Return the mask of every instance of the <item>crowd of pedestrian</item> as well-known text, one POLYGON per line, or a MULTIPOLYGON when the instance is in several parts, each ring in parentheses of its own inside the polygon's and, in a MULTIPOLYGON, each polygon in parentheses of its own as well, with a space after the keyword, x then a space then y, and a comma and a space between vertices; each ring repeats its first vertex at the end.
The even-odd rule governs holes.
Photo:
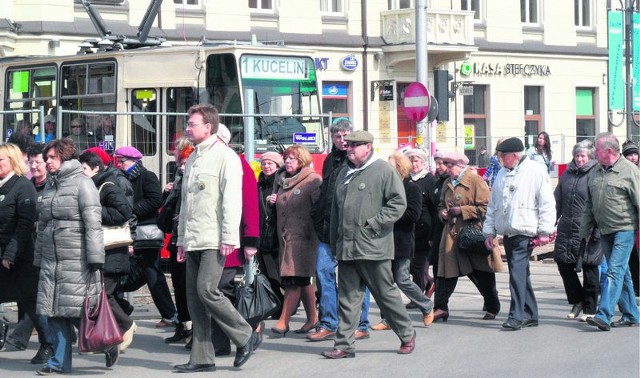
POLYGON ((113 367, 134 338, 133 306, 125 300, 122 281, 133 276, 134 266, 141 277, 137 287, 146 283, 162 318, 157 325, 176 329, 166 343, 184 342, 191 355, 186 363, 174 366, 178 373, 216 371, 215 357, 230 354, 235 344, 234 368, 243 366, 263 341, 264 321, 247 321, 234 306, 236 281, 255 260, 282 304, 273 316, 272 335, 285 337, 301 302, 307 320, 295 331, 314 343, 333 339, 334 346, 321 354, 329 360, 356 357, 356 341, 370 337, 369 330, 392 330, 400 340, 399 354, 410 354, 415 349, 417 333, 408 311, 420 310, 424 327, 455 314, 448 305, 459 279, 465 276, 476 286, 483 299, 482 320, 494 321, 501 311, 495 273, 502 270, 502 246, 506 253, 511 301, 503 326, 508 331, 539 326, 539 312, 528 266, 534 247, 555 241, 554 255, 570 307, 567 316, 606 331, 613 327, 637 326, 640 321, 637 302, 639 178, 638 147, 630 141, 621 146, 610 132, 575 144, 568 167, 554 191, 548 175, 552 165, 548 134, 540 133, 536 145, 526 152, 519 137, 501 140, 490 160, 490 174, 480 177, 463 152, 439 151, 432 158, 420 148, 394 152, 386 161, 375 154, 373 135, 342 118, 328 129, 333 145, 320 175, 314 172, 311 155, 303 145, 293 144, 281 153, 267 152, 260 157, 260 171, 257 175, 247 161, 228 147, 230 134, 212 105, 201 104, 190 107, 184 137, 175 142, 176 177, 162 190, 157 176, 142 165, 143 154, 132 146, 120 147, 112 154, 72 138, 51 139, 45 144, 0 143, 0 303, 17 302, 20 322, 10 336, 6 322, 0 322, 0 347, 7 343, 24 350, 35 326, 40 348, 30 363, 43 365, 38 375, 67 374, 72 371, 72 351, 88 281, 101 270, 108 300, 123 337, 122 343, 103 350, 106 367, 113 367), (130 225, 133 244, 105 250, 102 227, 130 225), (167 243, 175 303, 160 265, 160 249, 167 243), (369 295, 380 306, 381 322, 369 327, 369 295), (614 320, 616 304, 623 316, 614 320), (468 246, 470 235, 476 235, 475 245, 468 246), (401 292, 411 301, 403 305, 401 292))

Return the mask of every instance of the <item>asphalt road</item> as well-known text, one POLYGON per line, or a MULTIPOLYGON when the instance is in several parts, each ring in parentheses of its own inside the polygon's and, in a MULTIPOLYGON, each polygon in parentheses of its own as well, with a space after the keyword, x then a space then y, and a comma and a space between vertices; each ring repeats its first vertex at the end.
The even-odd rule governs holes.
MULTIPOLYGON (((540 327, 514 331, 503 330, 501 324, 505 319, 509 304, 508 276, 507 272, 496 275, 503 310, 495 321, 482 321, 482 300, 475 288, 465 277, 461 279, 450 303, 451 314, 448 323, 438 322, 427 328, 421 325, 421 316, 417 310, 410 310, 417 332, 416 351, 409 355, 400 355, 396 353, 400 343, 392 331, 371 332, 371 338, 357 342, 356 359, 326 360, 319 354, 334 347, 332 341, 312 343, 290 331, 285 338, 278 338, 267 329, 275 324, 274 320, 267 321, 264 342, 242 369, 232 368, 233 356, 217 358, 217 373, 197 373, 192 376, 215 375, 245 377, 517 377, 640 377, 640 328, 613 329, 609 332, 603 332, 578 321, 565 318, 570 309, 566 301, 562 284, 556 265, 545 260, 544 262, 531 262, 533 283, 538 300, 540 313, 540 327)), ((190 357, 182 344, 167 345, 162 340, 172 334, 172 330, 154 328, 159 317, 153 306, 143 305, 136 308, 138 329, 132 345, 112 369, 105 368, 103 355, 78 355, 74 347, 73 364, 73 376, 144 377, 173 377, 172 365, 187 362, 190 357)), ((27 351, 14 351, 7 348, 0 352, 0 377, 33 377, 39 366, 29 364, 29 359, 36 353, 37 339, 34 335, 27 351)), ((292 329, 298 329, 304 322, 304 312, 301 308, 290 324, 292 329)), ((375 325, 379 319, 379 311, 373 302, 369 320, 375 325)))

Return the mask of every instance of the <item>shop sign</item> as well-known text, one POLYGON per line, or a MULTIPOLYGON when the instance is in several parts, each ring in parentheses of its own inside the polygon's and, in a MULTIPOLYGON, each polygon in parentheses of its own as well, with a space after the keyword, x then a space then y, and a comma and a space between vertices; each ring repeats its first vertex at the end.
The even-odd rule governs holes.
POLYGON ((393 101, 394 99, 394 93, 393 86, 391 85, 384 85, 386 86, 381 86, 379 89, 379 95, 380 101, 393 101))
POLYGON ((464 125, 464 149, 467 150, 474 149, 475 147, 475 142, 474 144, 475 136, 475 129, 474 125, 464 125))
POLYGON ((348 71, 355 71, 358 65, 358 61, 355 55, 351 54, 341 59, 340 64, 341 68, 348 71))
POLYGON ((321 58, 316 58, 314 59, 315 65, 316 70, 323 70, 323 71, 328 69, 328 62, 329 58, 327 57, 319 57, 321 58))
POLYGON ((492 62, 478 62, 464 61, 459 70, 460 75, 464 77, 468 77, 473 75, 478 76, 550 76, 551 73, 549 65, 528 64, 504 64, 492 62))

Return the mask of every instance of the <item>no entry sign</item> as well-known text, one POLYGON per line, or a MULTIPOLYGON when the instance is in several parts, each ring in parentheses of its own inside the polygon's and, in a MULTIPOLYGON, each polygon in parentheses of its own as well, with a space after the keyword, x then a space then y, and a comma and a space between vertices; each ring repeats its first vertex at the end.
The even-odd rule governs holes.
POLYGON ((413 82, 406 88, 404 98, 404 110, 407 117, 415 122, 419 122, 427 116, 430 105, 430 94, 427 88, 421 82, 413 82))

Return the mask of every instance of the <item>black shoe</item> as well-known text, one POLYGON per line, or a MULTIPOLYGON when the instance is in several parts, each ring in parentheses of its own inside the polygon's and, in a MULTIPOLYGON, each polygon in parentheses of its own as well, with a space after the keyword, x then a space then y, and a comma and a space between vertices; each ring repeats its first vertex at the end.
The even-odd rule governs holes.
POLYGON ((0 320, 0 349, 2 349, 5 345, 9 328, 9 325, 3 321, 0 320))
POLYGON ((185 349, 189 351, 192 349, 193 338, 191 338, 185 345, 185 349))
POLYGON ((514 330, 519 330, 523 327, 523 323, 517 320, 512 318, 508 318, 502 325, 502 327, 507 329, 514 330))
POLYGON ((165 343, 176 343, 181 342, 188 338, 188 337, 192 336, 192 330, 186 330, 182 324, 180 324, 176 329, 176 330, 173 336, 164 339, 165 343))
POLYGON ((254 340, 255 336, 254 337, 255 332, 253 332, 249 339, 246 345, 237 348, 236 355, 234 361, 234 367, 239 368, 248 361, 253 351, 254 340))
POLYGON ((174 366, 175 371, 181 373, 190 373, 197 372, 212 371, 216 371, 216 367, 215 364, 193 364, 189 361, 188 363, 174 366))
POLYGON ((536 327, 539 325, 538 320, 530 319, 526 319, 522 322, 521 326, 522 328, 529 327, 536 327))
POLYGON ((628 320, 622 319, 618 319, 620 320, 611 323, 611 327, 617 328, 620 327, 638 327, 639 325, 639 323, 632 322, 628 320))
POLYGON ((52 368, 48 366, 44 366, 43 368, 37 371, 36 370, 37 375, 43 376, 47 376, 57 374, 63 374, 62 371, 57 370, 52 368))
POLYGON ((118 362, 120 353, 118 346, 117 345, 115 346, 110 348, 106 351, 104 352, 105 356, 105 363, 106 367, 111 367, 113 366, 118 362))
POLYGON ((33 364, 43 364, 47 362, 49 358, 53 355, 53 350, 51 346, 45 344, 41 344, 39 349, 35 356, 31 359, 30 363, 33 364))
POLYGON ((598 327, 600 330, 605 331, 610 331, 611 326, 602 320, 598 318, 594 317, 588 317, 586 320, 587 324, 598 327))
POLYGON ((261 330, 260 332, 254 332, 253 351, 257 350, 261 344, 263 340, 263 335, 265 326, 265 322, 260 322, 259 326, 261 330))

